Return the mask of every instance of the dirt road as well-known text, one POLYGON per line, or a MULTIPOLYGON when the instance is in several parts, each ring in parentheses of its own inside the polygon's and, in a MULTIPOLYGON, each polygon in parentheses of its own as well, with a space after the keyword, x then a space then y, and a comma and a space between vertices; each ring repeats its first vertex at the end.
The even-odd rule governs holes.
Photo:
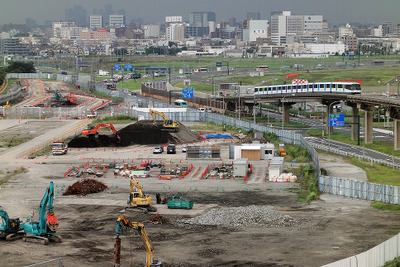
MULTIPOLYGON (((370 207, 370 202, 323 195, 320 200, 308 204, 297 202, 296 184, 266 182, 258 177, 252 177, 247 181, 236 179, 213 179, 201 180, 196 176, 168 181, 153 176, 139 180, 145 191, 154 198, 157 191, 163 195, 181 195, 185 198, 194 200, 194 211, 170 210, 157 204, 159 212, 171 220, 171 224, 153 224, 148 221, 149 214, 122 212, 129 194, 129 180, 123 177, 114 176, 110 169, 104 177, 94 178, 103 182, 109 187, 108 191, 83 197, 71 196, 62 196, 62 192, 79 178, 63 177, 69 167, 93 163, 132 162, 140 165, 142 159, 150 158, 154 161, 186 162, 184 154, 179 149, 176 155, 153 155, 149 146, 135 145, 122 148, 106 148, 74 149, 62 156, 49 155, 31 159, 2 157, 2 176, 22 166, 29 172, 14 176, 0 188, 0 203, 11 217, 18 217, 23 220, 37 208, 50 181, 54 181, 56 188, 54 212, 60 222, 58 234, 63 237, 63 243, 46 246, 18 241, 11 242, 1 241, 0 254, 3 266, 21 266, 63 256, 63 266, 111 266, 113 261, 113 248, 115 233, 115 219, 124 214, 133 221, 144 222, 149 237, 154 246, 155 256, 164 262, 165 266, 319 266, 366 250, 400 232, 399 214, 376 210, 370 207), (296 223, 289 225, 254 223, 246 219, 241 222, 244 227, 213 225, 193 225, 182 223, 181 219, 207 215, 213 208, 220 209, 255 206, 263 207, 272 206, 282 215, 291 217, 296 223), (337 251, 336 247, 344 248, 337 251)), ((122 236, 122 266, 144 266, 145 254, 139 237, 134 231, 128 236, 122 236)), ((211 161, 207 160, 189 160, 194 166, 193 173, 201 173, 211 161)), ((42 126, 26 123, 26 131, 46 129, 48 121, 43 120, 42 126)), ((227 162, 229 143, 221 143, 223 161, 227 162)), ((256 169, 265 167, 265 163, 254 163, 256 169)), ((67 126, 71 121, 63 121, 67 126)), ((5 150, 1 155, 7 155, 5 150)), ((260 175, 261 171, 254 171, 260 175)))

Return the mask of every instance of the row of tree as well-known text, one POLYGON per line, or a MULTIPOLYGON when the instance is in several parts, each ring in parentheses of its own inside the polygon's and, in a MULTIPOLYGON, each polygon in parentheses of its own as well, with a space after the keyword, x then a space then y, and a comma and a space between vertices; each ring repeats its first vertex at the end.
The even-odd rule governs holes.
POLYGON ((36 71, 33 62, 27 62, 29 63, 23 62, 11 62, 8 66, 0 68, 0 85, 3 84, 5 78, 7 73, 35 73, 36 71))

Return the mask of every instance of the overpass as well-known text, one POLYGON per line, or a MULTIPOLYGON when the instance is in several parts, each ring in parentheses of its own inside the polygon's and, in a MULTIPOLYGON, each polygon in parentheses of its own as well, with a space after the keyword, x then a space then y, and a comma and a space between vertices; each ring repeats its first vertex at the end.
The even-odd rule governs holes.
MULTIPOLYGON (((271 95, 263 95, 245 94, 238 96, 226 98, 224 97, 218 97, 217 99, 225 102, 227 107, 232 106, 228 103, 240 103, 239 106, 247 106, 251 114, 255 105, 259 103, 278 103, 282 108, 282 119, 284 123, 289 123, 289 110, 292 105, 299 102, 318 102, 326 106, 326 114, 333 114, 333 104, 341 102, 352 108, 351 137, 353 141, 359 139, 359 131, 358 127, 359 121, 359 113, 360 109, 365 111, 364 119, 365 127, 365 136, 364 143, 371 144, 373 140, 373 110, 385 108, 387 116, 393 119, 394 131, 394 150, 400 150, 400 98, 393 98, 376 96, 358 95, 339 94, 331 93, 297 93, 299 94, 271 95)), ((329 115, 326 118, 326 132, 331 134, 334 128, 329 126, 329 115)))

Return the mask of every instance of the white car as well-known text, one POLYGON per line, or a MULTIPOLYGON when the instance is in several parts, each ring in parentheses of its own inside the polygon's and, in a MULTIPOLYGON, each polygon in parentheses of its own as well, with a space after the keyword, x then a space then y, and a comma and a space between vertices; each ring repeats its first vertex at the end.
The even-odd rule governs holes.
POLYGON ((182 147, 182 152, 185 153, 187 152, 187 146, 186 145, 182 147))
POLYGON ((154 146, 153 153, 154 154, 159 154, 163 153, 163 147, 161 146, 156 146, 155 148, 154 146))

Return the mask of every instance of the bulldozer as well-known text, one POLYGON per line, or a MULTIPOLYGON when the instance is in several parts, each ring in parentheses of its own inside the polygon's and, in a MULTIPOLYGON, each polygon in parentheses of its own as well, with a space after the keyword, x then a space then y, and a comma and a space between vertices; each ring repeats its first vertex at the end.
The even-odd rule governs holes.
POLYGON ((153 125, 157 123, 156 116, 156 114, 162 117, 163 119, 163 131, 170 131, 177 132, 179 129, 179 124, 173 120, 169 120, 164 113, 160 112, 155 110, 149 109, 149 111, 154 121, 153 125))
POLYGON ((137 182, 135 178, 131 177, 130 180, 130 195, 129 199, 126 204, 130 205, 124 209, 128 211, 133 211, 140 210, 144 212, 144 213, 157 211, 157 208, 152 206, 152 200, 150 196, 144 194, 143 191, 142 186, 137 182))

